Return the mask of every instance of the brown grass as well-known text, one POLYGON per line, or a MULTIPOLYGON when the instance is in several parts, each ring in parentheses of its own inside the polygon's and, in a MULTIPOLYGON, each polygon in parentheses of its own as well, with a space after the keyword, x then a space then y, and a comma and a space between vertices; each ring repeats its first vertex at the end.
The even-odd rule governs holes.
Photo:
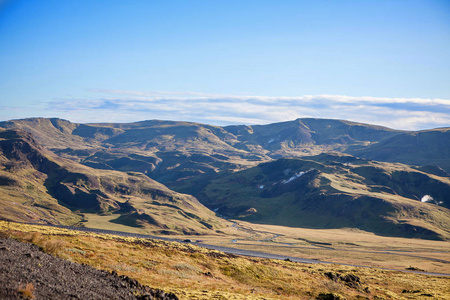
POLYGON ((34 287, 33 283, 29 283, 25 285, 23 284, 18 287, 18 293, 20 293, 24 298, 29 299, 34 299, 34 287))
POLYGON ((38 232, 30 232, 23 236, 23 239, 37 245, 39 245, 44 252, 54 255, 58 255, 59 254, 65 249, 66 242, 64 240, 52 238, 49 238, 49 236, 45 236, 38 232))
POLYGON ((404 270, 410 266, 416 267, 427 272, 450 273, 450 250, 448 242, 417 239, 380 236, 354 228, 334 229, 315 229, 295 228, 282 226, 255 224, 241 221, 237 221, 239 226, 227 229, 227 235, 217 236, 206 236, 202 237, 205 243, 290 256, 326 261, 371 267, 404 270))
MULTIPOLYGON (((132 277, 144 284, 176 293, 182 299, 315 299, 321 294, 330 294, 340 295, 348 299, 447 299, 450 295, 448 288, 450 281, 448 277, 431 276, 356 267, 325 264, 303 264, 286 261, 238 257, 198 247, 193 245, 144 239, 126 238, 69 231, 53 228, 24 225, 17 225, 10 233, 15 238, 32 241, 41 247, 53 240, 60 245, 62 240, 64 246, 60 249, 58 256, 80 263, 85 263, 92 266, 132 277), (343 275, 353 275, 360 278, 361 284, 352 287, 340 280, 332 280, 325 276, 325 272, 333 272, 343 275), (433 295, 427 298, 423 295, 433 295), (30 231, 41 232, 37 234, 30 231)), ((0 221, 0 231, 4 230, 0 221)))

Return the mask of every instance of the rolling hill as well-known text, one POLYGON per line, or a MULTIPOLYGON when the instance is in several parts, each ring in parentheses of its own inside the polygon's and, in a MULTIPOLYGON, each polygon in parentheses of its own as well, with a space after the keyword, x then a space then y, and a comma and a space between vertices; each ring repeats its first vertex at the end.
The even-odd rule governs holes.
POLYGON ((237 172, 224 172, 202 186, 200 190, 193 191, 197 198, 219 214, 229 218, 240 219, 256 223, 281 225, 295 227, 322 228, 341 228, 345 227, 356 228, 374 232, 378 234, 420 238, 450 239, 450 178, 425 173, 401 164, 383 163, 361 159, 349 155, 337 154, 323 154, 302 159, 282 159, 262 164, 249 169, 237 172))
MULTIPOLYGON (((7 173, 2 180, 7 187, 19 183, 14 199, 24 199, 37 191, 46 199, 54 204, 52 216, 59 220, 64 214, 65 222, 81 222, 81 213, 89 224, 121 224, 156 227, 162 232, 192 232, 221 226, 218 220, 189 194, 197 197, 202 203, 226 216, 260 223, 321 228, 355 227, 381 234, 439 239, 447 239, 449 235, 449 175, 450 157, 448 143, 450 130, 442 129, 414 132, 399 131, 383 127, 346 121, 310 118, 265 125, 238 125, 222 127, 196 123, 154 120, 131 123, 78 124, 59 119, 31 118, 0 122, 0 127, 20 135, 37 148, 59 166, 64 171, 48 174, 37 167, 17 167, 18 174, 7 173), (39 175, 31 185, 39 188, 25 188, 30 181, 24 174, 35 168, 39 175), (187 212, 169 212, 165 218, 157 208, 180 209, 187 212), (72 203, 60 202, 70 194, 75 195, 72 203), (193 210, 179 203, 193 203, 193 210), (31 133, 25 138, 23 132, 31 133)), ((11 196, 11 188, 4 194, 11 196)), ((43 219, 45 208, 39 215, 43 219)))
POLYGON ((85 224, 89 226, 93 220, 99 226, 111 226, 117 224, 130 230, 143 230, 150 232, 170 234, 175 233, 204 233, 223 226, 224 221, 218 218, 190 195, 184 195, 171 190, 141 173, 98 170, 59 157, 37 144, 29 133, 21 130, 0 130, 0 200, 2 208, 0 218, 15 221, 60 224, 85 224))
POLYGON ((222 127, 186 122, 163 121, 155 120, 121 124, 108 123, 100 124, 78 124, 59 119, 31 118, 32 119, 15 120, 0 122, 0 127, 11 129, 20 129, 30 132, 39 143, 61 156, 95 168, 102 169, 126 171, 139 171, 162 183, 170 185, 177 181, 207 173, 214 174, 218 171, 244 169, 259 163, 282 157, 295 157, 318 154, 334 150, 343 151, 367 146, 387 139, 402 132, 383 127, 338 120, 304 119, 267 125, 247 126, 242 125, 222 127))

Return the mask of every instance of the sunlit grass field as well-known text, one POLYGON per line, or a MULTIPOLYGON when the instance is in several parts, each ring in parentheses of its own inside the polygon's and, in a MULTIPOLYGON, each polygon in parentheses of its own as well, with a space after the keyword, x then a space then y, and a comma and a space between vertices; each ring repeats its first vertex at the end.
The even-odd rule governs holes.
POLYGON ((317 229, 295 228, 281 226, 256 224, 240 221, 236 221, 235 225, 227 230, 228 235, 203 237, 205 243, 296 257, 371 267, 403 270, 412 267, 428 272, 445 273, 450 273, 450 243, 446 241, 439 241, 381 236, 353 228, 335 229, 317 229))
MULTIPOLYGON (((144 284, 176 293, 182 299, 318 299, 327 295, 349 299, 450 299, 450 278, 368 268, 363 268, 330 264, 304 264, 287 261, 240 257, 198 247, 191 244, 102 235, 41 226, 27 225, 0 221, 0 229, 2 235, 33 243, 41 247, 44 251, 75 262, 88 264, 96 268, 116 272, 136 279, 144 284), (343 279, 355 276, 359 281, 348 282, 343 279), (329 279, 335 275, 335 279, 329 279)), ((326 236, 318 234, 314 240, 312 236, 306 236, 307 240, 319 242, 326 236)), ((343 239, 336 233, 329 232, 332 246, 338 238, 343 239)), ((208 241, 214 239, 220 243, 220 238, 207 237, 208 241)), ((375 239, 366 243, 378 243, 375 239)), ((400 248, 407 244, 399 243, 400 248)))

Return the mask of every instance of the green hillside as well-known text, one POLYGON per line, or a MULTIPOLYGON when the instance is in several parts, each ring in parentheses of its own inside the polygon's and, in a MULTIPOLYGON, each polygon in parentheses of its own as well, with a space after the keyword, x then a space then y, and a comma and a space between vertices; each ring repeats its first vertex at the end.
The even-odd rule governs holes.
POLYGON ((375 160, 394 162, 400 162, 413 165, 425 166, 426 165, 436 165, 450 173, 450 128, 443 128, 438 129, 400 134, 378 143, 352 152, 354 155, 375 160))
POLYGON ((428 174, 400 164, 382 163, 360 159, 347 155, 322 155, 304 159, 283 159, 261 164, 256 167, 234 173, 226 172, 213 179, 200 190, 195 192, 196 197, 219 214, 252 222, 297 227, 324 228, 335 228, 352 227, 387 235, 435 239, 450 239, 450 178, 428 174), (427 198, 427 204, 420 201, 427 198))

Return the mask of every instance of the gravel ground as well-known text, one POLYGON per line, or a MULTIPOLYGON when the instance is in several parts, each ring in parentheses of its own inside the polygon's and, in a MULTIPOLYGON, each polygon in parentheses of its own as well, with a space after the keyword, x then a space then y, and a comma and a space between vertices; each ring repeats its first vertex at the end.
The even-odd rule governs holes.
POLYGON ((170 300, 179 299, 176 295, 142 285, 135 280, 125 276, 119 276, 115 273, 95 269, 87 265, 82 265, 58 258, 42 252, 37 246, 27 243, 20 242, 9 238, 0 238, 0 299, 102 299, 159 299, 170 300))

